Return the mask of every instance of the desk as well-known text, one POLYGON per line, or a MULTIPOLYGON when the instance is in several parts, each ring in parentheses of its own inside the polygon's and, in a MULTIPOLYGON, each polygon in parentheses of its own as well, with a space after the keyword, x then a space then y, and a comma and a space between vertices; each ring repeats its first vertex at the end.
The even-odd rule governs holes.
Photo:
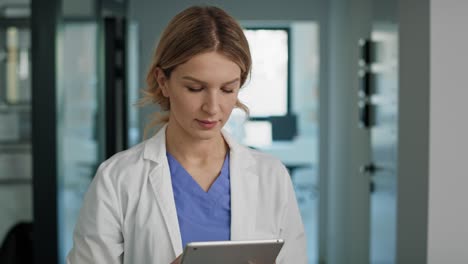
POLYGON ((284 164, 290 171, 291 177, 296 169, 312 167, 317 163, 318 158, 318 146, 317 141, 312 138, 299 137, 291 141, 273 141, 272 145, 264 146, 256 146, 255 148, 263 152, 267 153, 280 159, 284 164))

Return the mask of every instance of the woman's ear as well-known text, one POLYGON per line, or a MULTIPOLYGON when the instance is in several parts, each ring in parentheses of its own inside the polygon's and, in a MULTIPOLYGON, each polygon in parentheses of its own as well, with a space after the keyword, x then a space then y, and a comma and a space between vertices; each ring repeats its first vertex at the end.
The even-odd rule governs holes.
POLYGON ((154 75, 159 87, 161 90, 164 97, 168 98, 169 96, 168 89, 167 84, 168 86, 168 79, 165 74, 161 68, 157 67, 155 70, 154 75))

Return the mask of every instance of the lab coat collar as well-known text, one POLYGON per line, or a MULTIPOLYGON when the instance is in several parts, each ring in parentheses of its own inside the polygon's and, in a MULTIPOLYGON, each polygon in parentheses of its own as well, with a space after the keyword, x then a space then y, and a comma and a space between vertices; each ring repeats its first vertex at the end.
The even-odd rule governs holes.
POLYGON ((166 125, 164 125, 155 136, 147 140, 144 147, 143 157, 144 159, 153 161, 149 174, 149 179, 157 202, 161 211, 170 239, 174 253, 174 258, 182 253, 182 243, 178 221, 177 213, 173 194, 172 183, 169 166, 167 161, 165 140, 166 138, 166 125))
MULTIPOLYGON (((256 214, 255 206, 257 202, 258 184, 258 176, 255 172, 254 167, 255 164, 253 155, 249 149, 236 142, 226 131, 222 130, 222 134, 230 149, 230 170, 231 192, 231 240, 242 240, 251 237, 255 230, 256 214)), ((151 138, 146 142, 143 157, 156 163, 150 174, 150 179, 156 199, 161 209, 168 231, 174 251, 175 257, 182 253, 182 245, 180 232, 172 187, 171 177, 166 154, 166 129, 167 125, 164 125, 156 135, 151 138)))
POLYGON ((143 156, 144 160, 145 159, 151 160, 159 164, 164 163, 166 163, 163 161, 167 161, 166 154, 166 131, 167 125, 166 123, 153 137, 149 138, 145 144, 143 156))
MULTIPOLYGON (((158 133, 151 138, 146 142, 144 150, 143 157, 145 159, 151 160, 159 164, 167 163, 166 150, 166 133, 167 123, 158 132, 158 133)), ((223 129, 221 132, 230 149, 230 154, 235 156, 241 158, 242 162, 239 164, 243 169, 253 166, 253 157, 249 150, 244 146, 235 141, 229 133, 223 129)))
POLYGON ((245 240, 254 236, 256 219, 256 211, 258 192, 258 183, 259 177, 255 170, 255 161, 251 151, 246 147, 241 145, 232 139, 226 131, 223 131, 223 135, 230 148, 230 172, 231 194, 231 240, 245 240))

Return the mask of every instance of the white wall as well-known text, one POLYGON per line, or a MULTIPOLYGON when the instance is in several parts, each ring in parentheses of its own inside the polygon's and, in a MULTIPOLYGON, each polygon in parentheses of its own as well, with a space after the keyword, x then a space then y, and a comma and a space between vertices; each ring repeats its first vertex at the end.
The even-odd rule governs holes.
POLYGON ((468 180, 466 166, 468 159, 467 151, 468 147, 468 123, 464 114, 468 112, 468 105, 466 101, 468 97, 467 79, 468 73, 468 37, 466 33, 468 2, 457 0, 423 0, 419 1, 400 1, 399 11, 400 33, 400 125, 398 205, 398 236, 397 263, 468 263, 468 219, 467 192, 468 180))
POLYGON ((429 0, 407 1, 401 0, 399 4, 398 16, 399 28, 399 106, 398 159, 397 236, 397 263, 420 264, 426 263, 427 224, 428 160, 429 124, 429 28, 429 0))
POLYGON ((430 5, 431 20, 430 73, 430 135, 429 196, 428 239, 428 264, 445 263, 468 263, 468 171, 466 166, 468 162, 468 91, 468 34, 466 28, 468 24, 468 1, 454 0, 431 0, 430 5))

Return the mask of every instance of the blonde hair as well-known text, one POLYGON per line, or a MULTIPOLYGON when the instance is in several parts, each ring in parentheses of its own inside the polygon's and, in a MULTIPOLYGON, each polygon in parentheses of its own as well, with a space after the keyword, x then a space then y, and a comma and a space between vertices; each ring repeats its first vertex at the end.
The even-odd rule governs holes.
MULTIPOLYGON (((170 102, 168 98, 164 97, 156 79, 156 69, 160 68, 167 78, 170 78, 171 73, 177 66, 186 62, 196 55, 206 52, 215 51, 220 53, 230 59, 239 66, 241 70, 240 83, 242 87, 251 71, 251 56, 247 40, 239 23, 222 9, 212 6, 193 6, 176 15, 169 23, 163 33, 154 53, 151 65, 146 78, 147 86, 143 92, 144 96, 139 103, 140 106, 155 103, 159 105, 162 111, 170 112, 170 102)), ((151 121, 145 128, 145 139, 148 130, 156 126, 169 120, 169 115, 155 112, 151 121)), ((237 100, 236 107, 241 109, 248 114, 249 111, 247 106, 237 100)))

